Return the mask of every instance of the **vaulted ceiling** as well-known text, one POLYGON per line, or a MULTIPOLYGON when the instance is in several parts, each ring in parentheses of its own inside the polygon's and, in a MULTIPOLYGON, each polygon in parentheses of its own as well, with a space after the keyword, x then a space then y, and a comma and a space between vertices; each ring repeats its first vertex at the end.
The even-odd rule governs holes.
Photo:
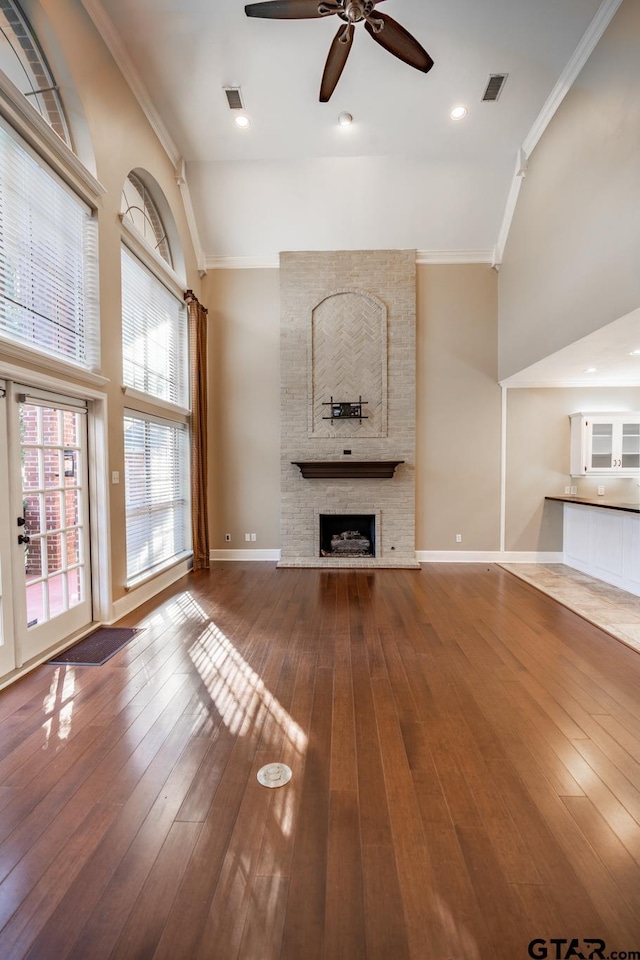
POLYGON ((416 248, 430 257, 490 260, 503 228, 520 147, 535 144, 535 133, 553 113, 553 98, 565 91, 616 0, 385 0, 384 10, 418 39, 436 62, 426 75, 388 54, 358 24, 350 57, 331 101, 320 104, 318 94, 325 59, 339 23, 335 16, 311 20, 247 19, 242 0, 83 0, 152 115, 171 151, 185 160, 203 257, 213 264, 230 258, 249 263, 269 262, 281 249, 416 248), (226 85, 240 85, 251 127, 237 130, 223 90, 226 85), (509 74, 498 101, 481 102, 491 73, 509 74), (450 109, 460 103, 469 109, 465 120, 450 120, 450 109), (345 129, 336 124, 342 110, 353 114, 354 123, 345 129))

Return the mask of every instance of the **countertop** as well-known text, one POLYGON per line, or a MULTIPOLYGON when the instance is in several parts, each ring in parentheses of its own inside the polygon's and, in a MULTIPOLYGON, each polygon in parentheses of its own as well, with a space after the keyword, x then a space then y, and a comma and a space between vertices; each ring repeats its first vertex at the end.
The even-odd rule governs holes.
POLYGON ((609 501, 601 497, 591 498, 585 498, 574 496, 565 495, 563 496, 546 496, 545 500, 557 501, 565 503, 571 503, 627 512, 640 514, 640 501, 635 503, 631 502, 609 501))

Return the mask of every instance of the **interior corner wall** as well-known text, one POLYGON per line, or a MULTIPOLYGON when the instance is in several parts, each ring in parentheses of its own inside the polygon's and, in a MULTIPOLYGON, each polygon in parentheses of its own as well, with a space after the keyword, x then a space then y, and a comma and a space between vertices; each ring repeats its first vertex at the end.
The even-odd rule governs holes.
POLYGON ((532 154, 521 189, 500 272, 499 291, 499 376, 503 379, 640 306, 640 272, 637 265, 640 246, 640 178, 638 168, 640 128, 640 2, 623 2, 532 154))
POLYGON ((420 551, 496 551, 500 545, 501 413, 501 391, 497 381, 497 274, 487 264, 475 265, 419 265, 417 275, 417 420, 416 491, 416 549, 420 551), (462 534, 462 543, 456 543, 456 534, 462 534))
POLYGON ((277 269, 225 269, 210 271, 203 280, 202 296, 209 309, 210 449, 209 465, 210 545, 212 550, 237 549, 275 550, 280 546, 280 374, 279 370, 280 314, 279 273, 277 269), (245 542, 245 533, 256 533, 256 542, 245 542), (227 533, 232 540, 224 541, 227 533))

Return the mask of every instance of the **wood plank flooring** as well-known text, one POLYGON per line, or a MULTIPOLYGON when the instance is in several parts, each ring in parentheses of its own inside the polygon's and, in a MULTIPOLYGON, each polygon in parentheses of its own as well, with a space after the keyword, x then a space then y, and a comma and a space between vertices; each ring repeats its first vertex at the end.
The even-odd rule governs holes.
POLYGON ((0 957, 4 960, 460 960, 525 960, 530 957, 640 956, 640 655, 495 565, 427 565, 420 571, 276 570, 273 564, 216 564, 211 571, 190 575, 122 622, 146 628, 103 668, 44 666, 0 694, 0 957), (255 778, 260 766, 276 759, 292 766, 292 783, 275 790, 264 789, 255 778))

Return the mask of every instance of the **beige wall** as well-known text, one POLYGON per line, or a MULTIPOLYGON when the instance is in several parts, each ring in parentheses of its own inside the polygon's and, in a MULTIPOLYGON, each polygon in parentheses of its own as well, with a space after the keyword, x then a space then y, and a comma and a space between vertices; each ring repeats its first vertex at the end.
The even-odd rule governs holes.
MULTIPOLYGON (((416 550, 497 550, 499 546, 501 388, 496 383, 497 275, 485 265, 417 267, 417 411, 416 550), (455 544, 455 533, 463 533, 463 544, 455 544)), ((276 270, 212 270, 203 281, 203 297, 210 307, 212 437, 211 442, 211 524, 213 549, 276 549, 280 546, 279 409, 279 278, 276 270), (256 544, 245 544, 244 532, 257 532, 256 544), (226 532, 233 536, 230 544, 223 541, 226 532)))
POLYGON ((486 265, 462 265, 458 266, 419 266, 417 278, 417 436, 416 481, 417 487, 416 550, 499 550, 500 521, 501 390, 497 383, 497 274, 486 265), (456 544, 456 533, 462 533, 462 543, 456 544))
POLYGON ((637 411, 640 407, 640 388, 565 388, 559 389, 509 389, 507 395, 506 550, 558 551, 562 549, 562 508, 560 504, 544 502, 545 495, 563 495, 565 485, 577 485, 579 496, 596 497, 599 484, 605 485, 605 498, 637 502, 639 493, 637 481, 631 479, 571 478, 569 474, 569 414, 577 412, 637 411))
MULTIPOLYGON (((497 274, 485 265, 423 266, 417 267, 416 546, 417 551, 497 551, 500 547, 501 392, 497 379, 497 274), (462 544, 455 543, 455 533, 462 533, 462 544)), ((210 356, 212 385, 211 488, 212 547, 219 549, 277 549, 280 545, 279 410, 279 276, 277 270, 212 270, 203 281, 203 295, 210 308, 210 356), (257 532, 256 544, 245 544, 244 532, 257 532), (232 533, 232 543, 224 543, 224 532, 232 533)), ((640 409, 640 388, 595 388, 565 389, 513 389, 507 390, 506 549, 510 551, 560 551, 562 547, 562 507, 544 502, 545 495, 562 494, 566 485, 577 484, 580 495, 597 495, 598 480, 569 478, 569 413, 640 409)), ((640 491, 634 480, 604 481, 608 498, 637 499, 640 491)))
POLYGON ((640 272, 637 265, 640 246, 640 177, 638 173, 638 146, 640 139, 640 4, 637 0, 625 0, 530 158, 528 172, 523 182, 500 274, 500 376, 501 380, 640 306, 640 272))
MULTIPOLYGON (((123 434, 122 417, 125 403, 121 388, 121 320, 120 261, 121 230, 119 216, 122 186, 130 169, 141 168, 151 174, 165 196, 175 222, 177 237, 186 261, 185 286, 200 294, 199 277, 183 204, 172 164, 80 2, 53 0, 36 10, 32 2, 46 54, 50 57, 54 70, 62 55, 66 59, 62 94, 71 82, 76 88, 70 122, 84 125, 77 139, 85 145, 80 154, 87 157, 86 141, 90 136, 95 160, 95 174, 106 191, 98 205, 101 336, 101 372, 110 382, 103 388, 108 396, 108 453, 110 470, 118 470, 124 480, 123 434), (51 38, 51 49, 47 48, 47 38, 51 38)), ((113 600, 125 595, 126 563, 124 536, 124 485, 110 486, 111 559, 113 600)), ((23 364, 27 381, 29 364, 23 364)), ((17 360, 6 358, 13 364, 20 365, 17 360)))
POLYGON ((279 356, 280 318, 279 293, 279 270, 216 270, 208 273, 203 282, 203 298, 209 306, 210 381, 210 520, 212 549, 277 549, 280 541, 280 441, 279 418, 280 394, 279 356), (257 535, 256 543, 245 543, 244 534, 253 532, 257 535), (225 542, 225 533, 231 533, 231 543, 225 542))

